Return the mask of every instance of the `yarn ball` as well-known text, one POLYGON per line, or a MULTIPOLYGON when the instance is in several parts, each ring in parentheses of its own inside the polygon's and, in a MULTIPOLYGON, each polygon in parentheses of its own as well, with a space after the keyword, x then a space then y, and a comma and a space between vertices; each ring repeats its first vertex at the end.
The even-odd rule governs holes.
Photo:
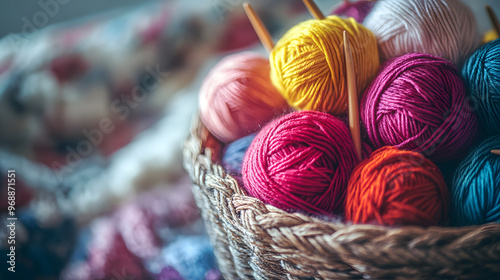
POLYGON ((462 75, 469 90, 470 97, 477 107, 477 113, 482 124, 486 128, 486 132, 492 134, 496 134, 500 133, 500 40, 498 39, 484 45, 471 56, 467 60, 462 69, 462 75))
POLYGON ((200 90, 199 101, 200 118, 210 132, 220 140, 226 143, 231 142, 258 130, 261 126, 288 109, 287 103, 274 87, 269 79, 270 68, 268 60, 256 53, 245 52, 229 56, 220 61, 210 72, 205 79, 200 90))
POLYGON ((363 160, 354 170, 348 185, 345 207, 346 220, 356 223, 371 223, 390 226, 401 225, 416 225, 425 226, 438 225, 446 220, 449 201, 449 195, 447 187, 439 170, 432 162, 419 153, 400 150, 394 147, 387 146, 374 151, 369 159, 363 160))
POLYGON ((483 43, 487 43, 497 39, 499 38, 498 33, 497 34, 496 30, 493 29, 488 31, 484 34, 482 41, 483 43))
POLYGON ((278 42, 270 54, 271 73, 271 81, 292 107, 302 110, 308 110, 325 111, 332 114, 341 114, 347 112, 347 83, 345 71, 345 56, 343 48, 343 30, 347 31, 351 46, 356 78, 356 85, 360 97, 362 92, 376 74, 379 66, 379 60, 376 40, 372 32, 357 22, 353 18, 345 19, 335 16, 329 16, 321 20, 312 19, 301 23, 291 28, 278 42))
POLYGON ((472 225, 478 225, 493 222, 500 222, 500 156, 491 153, 491 149, 500 149, 500 136, 498 135, 487 139, 474 148, 461 163, 455 174, 451 190, 451 221, 453 225, 461 226, 472 225))
POLYGON ((234 177, 237 181, 241 183, 243 182, 242 177, 242 167, 245 154, 248 148, 255 137, 257 133, 254 133, 239 139, 233 142, 227 146, 224 152, 222 160, 222 164, 225 170, 234 177))
POLYGON ((374 33, 377 39, 382 61, 409 53, 418 52, 436 55, 452 61, 457 65, 461 65, 470 54, 479 46, 481 39, 473 13, 465 4, 457 0, 385 0, 377 2, 374 8, 364 21, 364 25, 374 33))
POLYGON ((353 17, 357 22, 362 23, 366 17, 371 11, 375 5, 375 1, 369 1, 363 0, 359 1, 349 1, 347 2, 343 1, 332 10, 331 15, 336 15, 349 17, 353 17))
POLYGON ((478 121, 467 100, 464 85, 453 63, 432 55, 415 53, 402 56, 389 61, 383 66, 379 75, 375 78, 366 91, 361 102, 361 118, 366 127, 368 136, 375 148, 388 145, 403 149, 422 153, 431 159, 441 161, 456 159, 464 155, 477 136, 478 127, 478 121))
POLYGON ((299 111, 284 116, 270 123, 259 132, 248 149, 244 159, 242 172, 245 187, 250 195, 259 199, 266 203, 287 211, 296 212, 303 212, 330 216, 343 210, 343 202, 350 173, 359 161, 347 126, 338 119, 326 113, 314 111, 299 111))

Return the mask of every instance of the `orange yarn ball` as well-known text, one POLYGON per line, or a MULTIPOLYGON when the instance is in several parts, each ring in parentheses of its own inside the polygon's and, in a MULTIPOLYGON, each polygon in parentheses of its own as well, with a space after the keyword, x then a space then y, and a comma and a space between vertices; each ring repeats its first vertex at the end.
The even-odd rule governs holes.
POLYGON ((440 170, 428 159, 419 153, 408 151, 403 151, 391 146, 386 146, 377 150, 367 159, 361 162, 352 173, 349 183, 345 203, 346 219, 355 223, 364 223, 386 225, 413 225, 428 226, 440 224, 446 220, 449 202, 449 193, 440 170))

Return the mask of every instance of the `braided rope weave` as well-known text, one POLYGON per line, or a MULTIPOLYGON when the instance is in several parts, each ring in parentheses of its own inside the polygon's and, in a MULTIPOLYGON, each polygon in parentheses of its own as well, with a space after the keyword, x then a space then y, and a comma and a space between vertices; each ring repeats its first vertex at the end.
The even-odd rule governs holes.
POLYGON ((235 179, 228 175, 220 165, 213 163, 220 161, 222 146, 204 127, 196 117, 184 148, 184 166, 193 181, 193 192, 215 251, 219 267, 226 279, 500 279, 500 224, 490 224, 457 228, 432 227, 426 228, 411 226, 395 228, 371 225, 350 225, 327 222, 300 214, 290 214, 246 195, 235 179))

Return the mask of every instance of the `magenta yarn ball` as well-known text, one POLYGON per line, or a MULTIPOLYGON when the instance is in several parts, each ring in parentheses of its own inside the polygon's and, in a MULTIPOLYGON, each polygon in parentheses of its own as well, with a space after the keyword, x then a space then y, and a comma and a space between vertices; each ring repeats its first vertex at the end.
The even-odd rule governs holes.
POLYGON ((438 57, 426 54, 413 53, 392 59, 383 65, 379 73, 366 90, 361 102, 361 119, 366 127, 368 136, 375 148, 379 148, 387 145, 395 146, 401 149, 419 152, 434 160, 448 160, 460 158, 475 140, 478 130, 478 121, 474 111, 473 105, 466 96, 464 85, 453 63, 438 57))
POLYGON ((205 79, 199 92, 199 104, 200 118, 210 132, 221 141, 228 143, 255 132, 269 121, 277 116, 284 114, 289 108, 286 101, 271 83, 269 61, 258 53, 244 52, 228 56, 220 61, 210 72, 205 79))
POLYGON ((347 126, 340 120, 330 114, 314 111, 299 111, 284 116, 271 122, 260 131, 252 142, 245 155, 242 170, 245 188, 250 195, 259 199, 266 203, 290 212, 301 212, 331 216, 342 212, 346 190, 351 172, 359 161, 347 126))

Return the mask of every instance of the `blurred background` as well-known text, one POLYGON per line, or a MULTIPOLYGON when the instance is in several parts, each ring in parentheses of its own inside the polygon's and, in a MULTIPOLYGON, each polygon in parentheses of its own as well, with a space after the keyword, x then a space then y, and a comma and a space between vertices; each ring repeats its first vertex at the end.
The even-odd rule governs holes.
MULTIPOLYGON (((242 0, 165 1, 145 0, 38 0, 24 1, 4 0, 0 5, 0 217, 7 226, 15 218, 15 272, 7 271, 12 253, 8 241, 13 232, 6 226, 0 228, 0 279, 220 279, 210 244, 190 190, 190 182, 182 168, 182 145, 197 109, 197 94, 203 78, 211 67, 224 55, 249 49, 266 55, 242 9, 242 0), (9 208, 7 175, 15 173, 15 207, 9 208)), ((276 40, 297 22, 311 18, 300 0, 252 0, 252 4, 276 40)), ((483 33, 492 28, 483 7, 488 3, 500 15, 500 2, 493 0, 468 0, 483 33)), ((340 1, 316 1, 324 13, 329 13, 340 1)))

